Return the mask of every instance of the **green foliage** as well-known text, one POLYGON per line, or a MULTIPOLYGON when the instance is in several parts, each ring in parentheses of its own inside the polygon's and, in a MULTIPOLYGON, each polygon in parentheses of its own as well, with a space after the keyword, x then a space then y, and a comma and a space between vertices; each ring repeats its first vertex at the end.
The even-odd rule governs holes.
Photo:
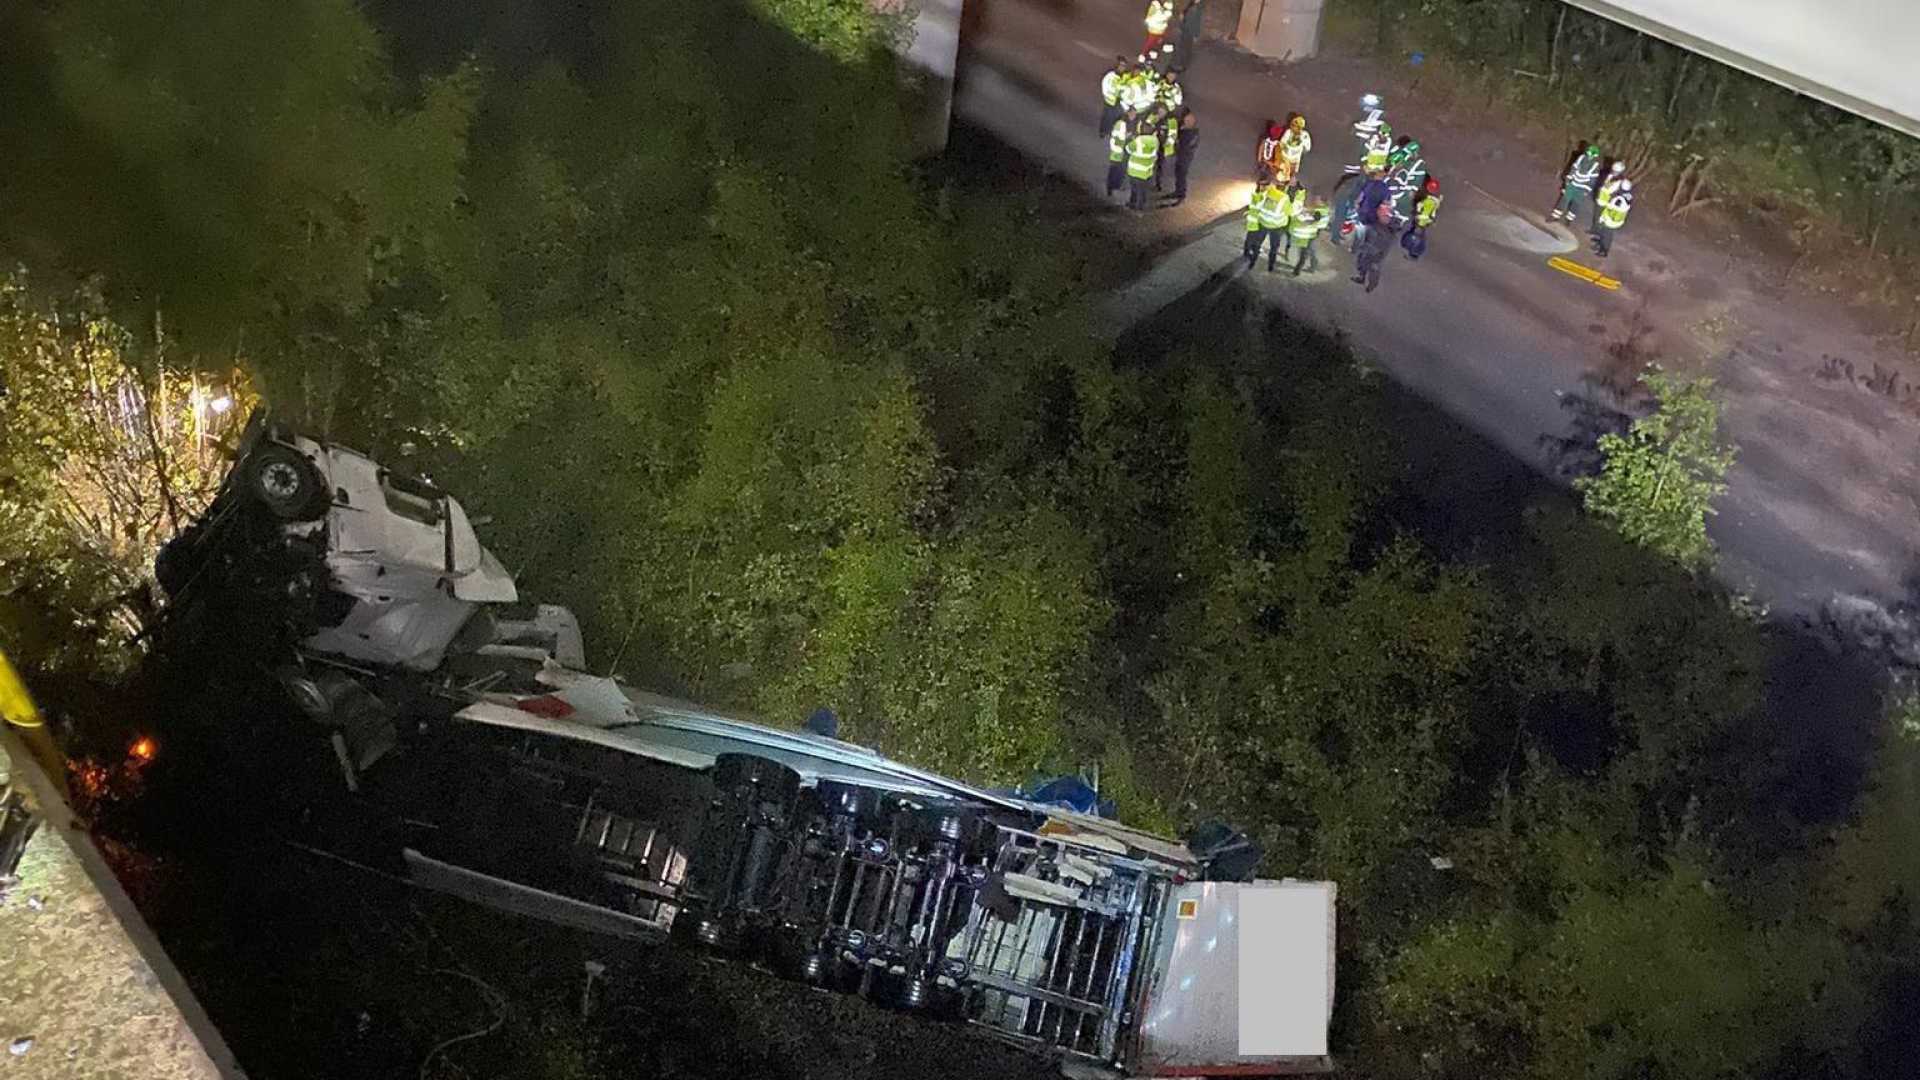
POLYGON ((0 275, 0 623, 16 637, 15 653, 35 667, 67 669, 78 674, 120 671, 130 662, 124 639, 141 629, 142 607, 136 601, 157 546, 209 503, 226 469, 217 446, 232 435, 253 401, 245 379, 238 371, 211 382, 167 368, 162 349, 142 347, 126 330, 100 314, 97 300, 81 294, 63 312, 30 292, 24 273, 0 275), (29 632, 26 614, 36 609, 60 613, 29 632))
MULTIPOLYGON (((1860 1023, 1854 992, 1895 969, 1913 782, 1906 743, 1888 743, 1874 795, 1816 864, 1821 825, 1783 820, 1787 846, 1741 841, 1761 765, 1738 753, 1761 708, 1765 640, 1706 582, 1652 553, 1703 559, 1705 516, 1727 466, 1706 384, 1650 378, 1661 408, 1606 444, 1607 468, 1583 493, 1632 543, 1561 504, 1531 514, 1474 564, 1407 529, 1400 425, 1335 344, 1277 323, 1240 340, 1241 311, 1208 318, 1190 353, 1115 365, 1083 333, 1089 268, 1031 197, 973 192, 957 166, 929 186, 910 167, 881 26, 854 0, 610 4, 583 57, 480 38, 476 57, 414 82, 396 78, 381 36, 344 0, 202 9, 71 0, 44 14, 6 15, 23 62, 0 72, 35 107, 0 117, 21 153, 3 213, 24 247, 105 275, 116 296, 181 298, 192 333, 152 354, 95 317, 60 324, 0 291, 0 352, 17 395, 0 433, 0 571, 52 566, 85 597, 0 589, 0 614, 83 611, 109 590, 51 560, 62 471, 88 437, 66 407, 92 349, 131 358, 142 389, 229 361, 238 336, 276 404, 352 444, 416 460, 469 503, 528 594, 570 605, 583 617, 595 667, 791 724, 829 704, 854 738, 983 783, 1096 763, 1129 818, 1172 831, 1212 817, 1244 824, 1267 849, 1266 873, 1336 879, 1342 895, 1340 1051, 1372 1077, 1661 1075, 1758 1073, 1794 1044, 1825 1053, 1813 1021, 1843 1039, 1860 1023), (1815 882, 1763 914, 1749 881, 1815 882), (1846 941, 1819 925, 1819 902, 1838 898, 1846 941)), ((1486 40, 1538 41, 1540 5, 1435 0, 1441 25, 1473 8, 1486 40)), ((562 1031, 549 1070, 587 1075, 594 1056, 562 1031)))
POLYGON ((1920 216, 1910 198, 1920 141, 1696 54, 1560 0, 1333 0, 1329 25, 1368 48, 1385 54, 1416 48, 1480 81, 1489 95, 1503 95, 1561 118, 1576 137, 1598 138, 1609 153, 1631 158, 1637 176, 1681 174, 1696 155, 1704 162, 1710 191, 1725 201, 1752 198, 1771 214, 1783 203, 1847 225, 1874 250, 1887 250, 1890 237, 1910 254, 1920 234, 1920 216))
POLYGON ((1626 434, 1603 434, 1598 445, 1605 459, 1601 473, 1575 481, 1589 511, 1613 522, 1627 538, 1687 565, 1701 565, 1711 560, 1713 549, 1706 533, 1706 517, 1713 512, 1712 500, 1725 490, 1724 476, 1734 459, 1734 451, 1721 443, 1718 436, 1718 406, 1711 396, 1711 379, 1680 380, 1655 369, 1641 380, 1654 397, 1654 410, 1635 420, 1626 434))

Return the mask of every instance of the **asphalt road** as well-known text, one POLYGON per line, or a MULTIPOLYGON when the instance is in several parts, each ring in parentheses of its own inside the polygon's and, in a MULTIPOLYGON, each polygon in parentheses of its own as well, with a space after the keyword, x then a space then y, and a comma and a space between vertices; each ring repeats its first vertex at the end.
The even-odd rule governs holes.
MULTIPOLYGON (((1283 66, 1210 41, 1201 46, 1183 84, 1203 130, 1187 204, 1140 215, 1116 209, 1113 226, 1141 242, 1187 240, 1127 297, 1128 315, 1145 319, 1234 262, 1242 233, 1237 218, 1203 232, 1208 222, 1246 205, 1254 145, 1267 120, 1296 108, 1307 113, 1316 144, 1303 172, 1310 189, 1325 194, 1357 154, 1350 128, 1361 92, 1386 92, 1389 123, 1420 138, 1448 196, 1424 260, 1389 259, 1380 290, 1370 296, 1348 281, 1352 258, 1321 244, 1321 273, 1297 279, 1256 269, 1245 276, 1293 316, 1345 332, 1363 355, 1392 378, 1534 468, 1558 476, 1584 404, 1611 402, 1591 380, 1649 354, 1718 376, 1727 432, 1742 452, 1710 530, 1722 552, 1718 572, 1728 582, 1783 614, 1815 614, 1836 594, 1898 600, 1920 556, 1913 525, 1920 484, 1920 423, 1886 399, 1812 376, 1820 358, 1843 350, 1866 369, 1871 339, 1801 298, 1770 290, 1727 243, 1665 227, 1662 193, 1644 201, 1608 261, 1595 260, 1572 231, 1543 223, 1559 161, 1486 125, 1469 107, 1434 108, 1417 93, 1418 72, 1382 72, 1368 62, 1328 58, 1283 66), (1548 266, 1556 253, 1603 270, 1624 284, 1610 292, 1548 266)), ((1021 152, 1102 192, 1106 140, 1097 134, 1098 82, 1115 54, 1139 49, 1141 5, 1133 0, 970 0, 955 110, 1021 152)))

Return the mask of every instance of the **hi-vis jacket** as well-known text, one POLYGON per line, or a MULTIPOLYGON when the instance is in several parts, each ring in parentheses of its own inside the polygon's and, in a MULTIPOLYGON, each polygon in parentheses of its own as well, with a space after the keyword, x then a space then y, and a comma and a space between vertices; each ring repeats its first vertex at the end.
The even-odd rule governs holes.
POLYGON ((1567 186, 1591 192, 1600 170, 1600 160, 1598 156, 1582 154, 1572 165, 1565 177, 1565 182, 1567 186))

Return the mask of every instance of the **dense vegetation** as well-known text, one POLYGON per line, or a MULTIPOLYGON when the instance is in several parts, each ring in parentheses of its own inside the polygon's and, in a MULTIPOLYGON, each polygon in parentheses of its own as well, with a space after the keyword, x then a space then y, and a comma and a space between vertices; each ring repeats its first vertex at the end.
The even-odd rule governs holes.
MULTIPOLYGON (((419 462, 495 520, 487 533, 528 589, 580 611, 596 658, 646 682, 794 721, 822 702, 838 708, 851 734, 938 768, 993 782, 1094 762, 1130 816, 1172 828, 1220 815, 1251 827, 1268 852, 1267 872, 1337 880, 1343 901, 1337 1050, 1367 1075, 1389 1077, 1886 1076, 1920 1052, 1900 1010, 1916 987, 1915 721, 1879 724, 1868 678, 1742 616, 1722 593, 1553 500, 1510 518, 1484 505, 1448 526, 1410 475, 1395 406, 1329 341, 1222 303, 1197 338, 1169 351, 1146 339, 1117 359, 1090 343, 1080 305, 1093 274, 1037 191, 1012 194, 905 159, 893 71, 858 0, 612 3, 427 26, 343 0, 254 0, 180 8, 121 0, 68 0, 0 15, 0 128, 15 165, 0 173, 0 248, 27 262, 54 300, 18 301, 0 359, 9 386, 37 385, 88 326, 169 327, 118 338, 112 356, 145 372, 243 368, 275 406, 348 442, 419 462), (84 278, 105 286, 85 318, 39 319, 84 278)), ((0 519, 0 591, 17 599, 0 631, 17 636, 26 618, 94 634, 122 579, 61 589, 27 580, 55 558, 109 560, 28 512, 0 519)), ((70 420, 7 397, 0 422, 34 427, 38 455, 9 455, 0 495, 30 509, 78 446, 70 420)), ((83 663, 94 653, 47 648, 29 660, 83 663)))

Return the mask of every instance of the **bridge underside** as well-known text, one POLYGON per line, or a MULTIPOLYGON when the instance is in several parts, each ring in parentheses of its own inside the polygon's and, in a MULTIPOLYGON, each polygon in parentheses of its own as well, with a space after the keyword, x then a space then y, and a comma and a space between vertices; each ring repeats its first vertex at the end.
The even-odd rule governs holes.
POLYGON ((1910 76, 1913 57, 1920 52, 1920 23, 1907 0, 1757 0, 1736 3, 1704 3, 1699 0, 1565 0, 1575 6, 1916 137, 1920 137, 1920 80, 1910 76))

